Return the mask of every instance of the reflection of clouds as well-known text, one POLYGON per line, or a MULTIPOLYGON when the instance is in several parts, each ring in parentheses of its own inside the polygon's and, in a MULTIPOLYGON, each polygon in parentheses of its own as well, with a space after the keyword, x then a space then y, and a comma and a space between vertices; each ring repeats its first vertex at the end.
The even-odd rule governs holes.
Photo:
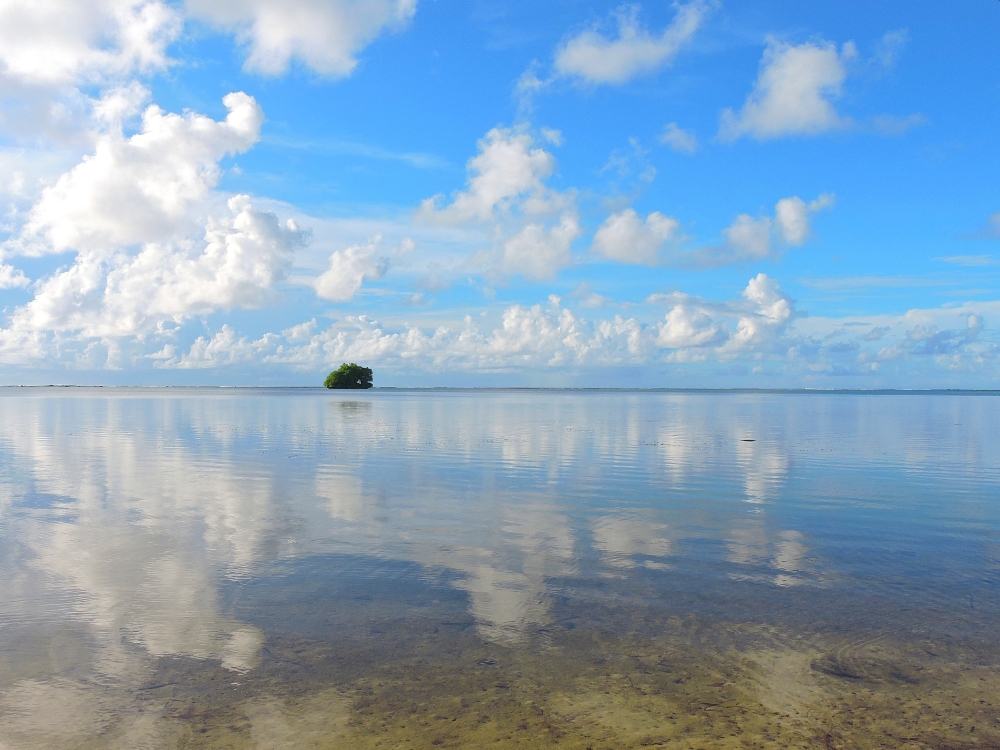
POLYGON ((232 631, 229 639, 221 649, 221 666, 226 669, 241 673, 249 672, 256 665, 259 653, 263 643, 263 634, 256 628, 249 626, 241 626, 232 631))
MULTIPOLYGON (((49 681, 22 680, 10 689, 6 690, 0 700, 3 716, 3 734, 15 741, 29 737, 47 743, 64 743, 81 735, 94 735, 107 725, 106 707, 97 702, 94 692, 69 680, 57 678, 49 681)), ((0 744, 5 750, 8 745, 0 744)))
MULTIPOLYGON (((662 461, 674 486, 681 487, 693 477, 702 475, 711 470, 712 465, 720 460, 721 443, 714 439, 718 427, 715 423, 714 414, 704 408, 712 402, 701 399, 695 403, 685 399, 677 399, 675 395, 668 402, 670 408, 665 417, 651 422, 656 425, 656 440, 662 461)), ((650 420, 650 414, 645 410, 636 410, 636 417, 650 420)), ((732 419, 731 413, 726 411, 727 418, 732 419)))
POLYGON ((731 529, 727 536, 727 560, 734 564, 750 566, 766 565, 778 571, 770 580, 778 586, 795 586, 806 582, 800 575, 806 571, 806 557, 809 551, 804 542, 805 537, 801 532, 793 530, 784 530, 777 533, 777 539, 769 540, 764 518, 757 516, 745 520, 739 527, 731 529))
POLYGON ((543 596, 545 588, 544 583, 533 576, 486 563, 466 565, 456 559, 452 566, 466 574, 456 585, 470 595, 470 611, 476 622, 479 633, 485 640, 497 642, 509 642, 519 640, 531 626, 542 623, 547 607, 543 596))
POLYGON ((782 531, 779 536, 782 540, 775 545, 775 554, 773 560, 774 567, 781 571, 775 578, 775 583, 780 586, 791 586, 801 584, 802 580, 793 574, 802 571, 804 567, 805 557, 808 551, 807 547, 803 543, 803 534, 797 531, 782 531))
MULTIPOLYGON (((36 582, 31 605, 43 613, 45 599, 61 601, 70 618, 90 624, 95 647, 95 668, 101 673, 121 676, 137 667, 128 645, 139 646, 151 657, 174 655, 216 659, 237 672, 252 667, 263 636, 256 630, 221 615, 214 572, 218 566, 233 573, 248 569, 259 556, 261 545, 275 531, 272 478, 251 463, 239 472, 218 457, 227 451, 212 439, 212 414, 194 410, 179 420, 167 402, 139 403, 125 399, 6 400, 7 414, 0 431, 0 442, 19 473, 17 493, 8 506, 4 533, 26 549, 23 565, 45 576, 36 582), (47 497, 58 503, 58 515, 30 500, 47 497), (199 436, 188 443, 177 438, 185 432, 199 436), (142 429, 148 421, 157 429, 142 429)), ((14 581, 26 574, 17 568, 2 571, 14 581)), ((34 613, 7 610, 21 619, 34 613)))
POLYGON ((77 681, 61 676, 49 680, 23 679, 8 688, 0 695, 0 713, 4 717, 0 727, 0 748, 43 748, 49 749, 91 747, 109 750, 155 750, 178 747, 184 727, 165 716, 163 703, 153 700, 135 701, 135 695, 124 694, 112 685, 97 685, 91 681, 77 681), (130 705, 128 717, 123 717, 122 705, 130 705))
POLYGON ((746 477, 744 481, 746 501, 757 504, 766 502, 774 498, 784 481, 789 469, 789 461, 787 453, 770 444, 740 440, 737 444, 737 464, 746 477))
MULTIPOLYGON (((726 558, 756 580, 787 586, 815 580, 816 569, 802 532, 781 529, 778 512, 792 468, 788 446, 794 446, 797 468, 857 466, 872 458, 906 467, 935 434, 940 415, 927 417, 923 435, 912 436, 905 399, 871 400, 815 396, 796 401, 752 396, 513 393, 482 394, 371 394, 340 402, 324 397, 4 398, 0 434, 0 568, 3 617, 19 622, 62 616, 87 624, 89 656, 103 675, 146 675, 151 658, 172 654, 214 659, 235 672, 252 668, 263 634, 225 616, 218 595, 219 577, 250 577, 278 558, 330 551, 411 562, 454 572, 482 638, 505 643, 523 638, 550 618, 553 580, 575 576, 581 536, 623 578, 639 565, 663 568, 677 556, 685 538, 723 539, 726 558), (606 515, 580 522, 566 507, 610 508, 606 515), (28 496, 48 498, 59 507, 25 507, 28 496), (733 497, 757 504, 752 515, 734 508, 733 497), (578 534, 578 523, 590 523, 589 533, 578 534)), ((955 471, 996 472, 1000 454, 987 413, 979 423, 934 450, 955 471)), ((30 685, 4 699, 16 702, 37 688, 30 685)), ((952 421, 969 422, 977 409, 970 406, 952 421)), ((995 548, 989 564, 1000 566, 995 548)))
POLYGON ((37 535, 46 542, 36 548, 33 564, 44 570, 57 585, 80 594, 70 599, 75 618, 90 623, 101 649, 99 671, 118 674, 128 662, 121 636, 142 647, 152 656, 180 655, 221 660, 238 672, 252 667, 262 637, 255 629, 228 620, 220 615, 215 585, 203 558, 165 534, 84 522, 71 524, 51 524, 52 533, 37 535))
POLYGON ((342 467, 322 466, 317 470, 315 484, 316 495, 325 501, 326 507, 331 517, 336 520, 350 523, 371 522, 371 506, 364 498, 361 479, 347 472, 342 467))
MULTIPOLYGON (((487 519, 476 508, 467 528, 450 515, 457 509, 466 509, 469 499, 465 491, 453 495, 441 487, 435 488, 439 505, 452 510, 438 517, 431 504, 419 515, 408 509, 374 516, 372 498, 366 495, 361 479, 342 468, 325 466, 317 472, 315 489, 336 525, 327 531, 329 540, 357 550, 363 543, 368 554, 409 559, 429 568, 445 568, 460 574, 454 585, 469 594, 469 608, 481 637, 492 642, 512 642, 520 639, 533 628, 546 623, 549 608, 548 577, 571 575, 574 571, 574 536, 565 515, 541 504, 507 503, 499 508, 499 518, 487 519), (499 532, 478 540, 476 531, 486 521, 499 532), (452 534, 457 534, 460 543, 453 543, 452 534), (461 543, 476 540, 479 544, 461 543)), ((409 493, 420 497, 423 488, 416 484, 407 488, 409 493)))
POLYGON ((767 558, 769 553, 766 530, 762 518, 747 518, 739 528, 735 528, 730 531, 727 541, 727 561, 742 565, 755 565, 767 558))
POLYGON ((373 405, 371 401, 367 400, 341 400, 335 402, 340 412, 344 417, 351 418, 363 418, 370 417, 373 411, 373 405))
POLYGON ((776 550, 773 562, 775 567, 786 572, 797 572, 801 570, 805 555, 808 550, 801 541, 804 537, 802 533, 797 531, 782 531, 779 535, 782 540, 776 544, 776 550))
POLYGON ((688 431, 678 430, 676 426, 672 426, 669 430, 664 427, 658 441, 660 453, 667 470, 674 485, 681 485, 695 468, 695 436, 688 431))
POLYGON ((17 494, 15 486, 11 483, 4 482, 0 482, 0 520, 6 515, 7 511, 13 503, 17 494))
MULTIPOLYGON (((234 451, 211 433, 212 413, 187 414, 190 420, 177 420, 174 414, 140 414, 156 424, 158 415, 166 424, 155 425, 173 442, 160 442, 157 434, 144 431, 124 402, 96 400, 106 408, 100 411, 85 400, 78 414, 59 414, 75 432, 46 434, 35 415, 28 414, 18 427, 26 434, 7 441, 15 462, 31 469, 31 491, 74 498, 82 523, 89 519, 111 526, 125 526, 127 518, 143 517, 145 528, 170 528, 180 519, 198 518, 206 526, 205 537, 211 549, 234 572, 243 571, 259 557, 259 550, 274 531, 272 474, 249 461, 237 468, 219 457, 234 451), (188 446, 176 439, 186 431, 196 436, 188 446)), ((74 402, 56 401, 59 406, 73 406, 74 402)))
POLYGON ((568 576, 574 572, 574 539, 565 515, 543 506, 512 506, 505 509, 501 537, 491 548, 461 548, 440 556, 441 564, 465 574, 456 585, 469 593, 471 613, 476 620, 478 632, 487 640, 502 642, 517 641, 530 629, 545 623, 549 607, 548 578, 554 576, 568 576))
MULTIPOLYGON (((603 552, 603 558, 608 565, 618 568, 631 568, 637 566, 636 556, 667 558, 671 553, 672 542, 667 535, 668 527, 662 524, 654 523, 635 518, 622 516, 608 516, 595 521, 593 529, 594 547, 603 552)), ((648 567, 662 567, 662 562, 644 561, 648 567)))

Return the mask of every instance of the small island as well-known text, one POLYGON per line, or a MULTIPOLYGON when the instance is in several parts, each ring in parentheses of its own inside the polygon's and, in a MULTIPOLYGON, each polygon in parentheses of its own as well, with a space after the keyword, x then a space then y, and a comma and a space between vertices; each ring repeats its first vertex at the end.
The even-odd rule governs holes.
POLYGON ((344 363, 339 368, 328 375, 324 382, 324 387, 332 389, 368 389, 373 387, 373 374, 370 368, 360 366, 355 363, 344 363))

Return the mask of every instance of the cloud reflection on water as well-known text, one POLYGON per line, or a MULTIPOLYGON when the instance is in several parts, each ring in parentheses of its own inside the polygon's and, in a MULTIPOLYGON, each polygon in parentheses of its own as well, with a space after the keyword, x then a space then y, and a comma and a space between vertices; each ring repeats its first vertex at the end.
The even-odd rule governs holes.
MULTIPOLYGON (((817 397, 804 412, 761 396, 510 394, 378 395, 342 403, 327 397, 98 397, 89 392, 83 398, 4 398, 5 418, 0 426, 2 541, 21 550, 1 571, 9 590, 27 590, 25 576, 43 577, 45 588, 3 605, 5 620, 70 619, 86 623, 98 644, 93 658, 99 672, 111 674, 134 668, 133 645, 152 656, 175 655, 218 660, 235 672, 252 667, 264 634, 223 614, 218 595, 219 578, 252 578, 274 562, 333 551, 409 562, 452 572, 484 639, 509 642, 547 623, 553 580, 573 578, 590 548, 609 574, 624 575, 639 567, 658 569, 688 565, 685 545, 710 538, 723 542, 723 558, 748 578, 785 586, 807 584, 817 572, 804 531, 789 529, 775 515, 795 463, 854 462, 867 449, 907 468, 922 455, 904 434, 906 419, 873 419, 864 401, 845 417, 863 428, 848 451, 834 439, 823 442, 822 412, 846 407, 817 397), (58 508, 32 509, 27 499, 44 495, 59 498, 58 508), (748 515, 746 502, 762 511, 748 515)), ((956 463, 983 462, 996 458, 966 441, 951 443, 956 463)))

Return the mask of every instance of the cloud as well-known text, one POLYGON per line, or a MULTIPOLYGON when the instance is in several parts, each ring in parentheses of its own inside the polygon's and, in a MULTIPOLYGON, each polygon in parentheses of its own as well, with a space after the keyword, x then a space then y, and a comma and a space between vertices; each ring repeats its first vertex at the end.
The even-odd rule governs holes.
POLYGON ((795 316, 794 302, 782 291, 779 284, 765 274, 761 273, 750 280, 741 294, 742 299, 724 303, 715 303, 685 294, 654 295, 647 302, 657 304, 670 304, 671 308, 663 322, 656 327, 656 342, 659 346, 676 350, 671 356, 672 361, 682 362, 703 360, 712 352, 721 361, 734 359, 755 352, 778 351, 780 339, 795 316))
POLYGON ((726 242, 717 246, 701 248, 690 252, 676 253, 668 257, 668 262, 675 266, 715 267, 768 259, 773 260, 781 257, 788 248, 801 246, 808 241, 812 233, 810 219, 811 215, 834 205, 835 198, 834 194, 822 194, 816 199, 808 203, 796 196, 781 199, 776 203, 774 218, 766 216, 753 217, 748 214, 740 214, 730 226, 723 230, 726 242))
POLYGON ((194 316, 238 307, 255 308, 264 305, 271 297, 273 284, 286 276, 295 250, 303 243, 303 234, 292 224, 281 225, 275 215, 254 210, 247 196, 236 196, 229 201, 230 216, 209 221, 201 247, 189 243, 147 243, 135 257, 122 253, 111 255, 81 252, 71 266, 39 282, 33 299, 13 312, 10 328, 5 333, 8 344, 22 336, 65 331, 77 332, 84 337, 142 336, 154 331, 170 331, 162 325, 168 322, 178 324, 194 316))
POLYGON ((834 194, 822 194, 815 200, 807 204, 802 200, 795 196, 779 200, 775 207, 775 226, 780 237, 790 246, 801 246, 808 240, 811 234, 811 227, 809 221, 809 215, 833 206, 835 201, 834 194))
POLYGON ((544 139, 549 143, 557 147, 563 145, 564 140, 562 132, 556 129, 546 128, 542 128, 541 133, 544 139))
POLYGON ((721 247, 722 252, 718 257, 719 261, 729 263, 752 259, 757 260, 767 258, 771 251, 771 236, 772 220, 768 217, 754 218, 747 214, 740 214, 730 226, 722 231, 726 238, 726 243, 721 247))
POLYGON ((186 0, 186 8, 191 17, 202 20, 218 29, 234 32, 238 40, 247 47, 247 55, 244 66, 247 70, 269 75, 283 74, 294 60, 323 76, 342 77, 350 75, 358 65, 357 54, 387 29, 403 28, 416 13, 417 0, 186 0))
POLYGON ((554 66, 558 75, 577 78, 592 84, 622 84, 639 75, 651 73, 671 62, 683 46, 689 42, 715 5, 707 0, 695 0, 686 4, 676 5, 677 11, 673 22, 659 34, 654 36, 639 25, 636 6, 623 6, 615 12, 618 29, 617 38, 609 38, 595 29, 586 30, 565 42, 556 52, 554 66))
POLYGON ((939 330, 936 325, 917 325, 906 331, 904 338, 891 345, 879 349, 876 356, 878 360, 889 361, 911 356, 922 356, 947 357, 955 355, 977 340, 984 326, 982 315, 970 314, 966 316, 964 328, 939 330))
POLYGON ((778 283, 761 272, 749 282, 742 295, 748 301, 749 309, 738 318, 736 331, 731 334, 719 350, 720 357, 727 358, 734 357, 749 350, 758 350, 774 343, 792 319, 794 314, 794 305, 791 299, 782 292, 778 283))
POLYGON ((225 155, 249 150, 258 137, 263 114, 255 99, 241 92, 228 94, 223 100, 230 113, 221 123, 198 113, 170 114, 153 105, 145 110, 140 131, 127 139, 118 131, 100 137, 93 153, 44 191, 31 210, 19 240, 8 244, 8 250, 32 256, 69 250, 106 251, 143 242, 167 239, 189 227, 189 210, 203 201, 222 174, 217 162, 225 155))
POLYGON ((792 45, 770 37, 768 41, 753 88, 739 113, 727 108, 722 114, 719 133, 721 140, 732 141, 746 135, 762 140, 794 135, 815 135, 849 126, 850 120, 840 115, 831 102, 840 96, 847 74, 846 63, 857 55, 854 45, 848 41, 839 52, 834 44, 827 42, 808 43, 792 45))
POLYGON ((358 156, 376 160, 401 162, 417 169, 441 169, 449 166, 448 162, 442 158, 430 153, 397 151, 361 142, 341 140, 333 137, 326 137, 319 139, 291 139, 272 135, 264 137, 264 143, 270 146, 304 152, 312 156, 319 154, 358 156))
POLYGON ((637 560, 638 556, 666 558, 671 554, 673 544, 669 534, 669 527, 643 519, 631 517, 624 515, 608 516, 598 519, 594 524, 593 532, 594 548, 601 551, 606 564, 616 568, 629 569, 643 563, 648 567, 664 566, 662 562, 637 560))
POLYGON ((30 282, 22 271, 8 264, 0 262, 0 290, 4 289, 8 289, 28 286, 30 282))
POLYGON ((466 190, 456 193, 451 203, 443 208, 436 207, 443 197, 439 195, 422 202, 418 217, 435 223, 456 224, 472 221, 488 222, 515 208, 534 214, 543 213, 550 209, 554 196, 543 183, 554 172, 555 160, 550 153, 534 145, 534 140, 529 134, 511 129, 492 128, 478 143, 479 153, 468 161, 467 169, 470 174, 466 190))
POLYGON ((717 342, 722 334, 722 330, 705 311, 696 306, 677 304, 667 314, 664 322, 659 325, 655 341, 660 347, 673 349, 705 346, 717 342))
POLYGON ((124 121, 140 113, 150 97, 150 91, 137 81, 132 81, 127 85, 108 88, 103 91, 99 99, 93 101, 92 108, 93 118, 107 128, 120 134, 124 121))
POLYGON ((678 235, 679 222, 658 212, 650 213, 644 221, 632 208, 613 214, 595 231, 591 251, 600 257, 620 262, 651 266, 660 265, 679 267, 716 267, 781 257, 787 248, 801 246, 808 241, 812 233, 810 218, 812 214, 832 206, 835 200, 834 194, 824 194, 808 203, 796 196, 781 199, 776 204, 774 217, 739 214, 731 225, 722 231, 726 241, 720 245, 688 250, 682 249, 678 235))
POLYGON ((984 237, 992 239, 996 239, 1000 238, 1000 211, 992 213, 988 218, 986 229, 980 234, 984 237))
POLYGON ((669 146, 675 151, 687 154, 694 154, 698 147, 698 142, 696 137, 692 132, 681 129, 676 123, 672 122, 666 125, 659 139, 661 143, 669 146))
MULTIPOLYGON (((172 3, 159 0, 46 0, 38 2, 0 0, 0 133, 37 149, 46 143, 43 159, 51 160, 57 149, 77 151, 92 147, 95 135, 108 127, 107 112, 97 113, 103 97, 93 98, 92 90, 142 88, 130 78, 162 72, 175 62, 167 56, 167 49, 181 34, 184 19, 172 3)), ((27 171, 49 179, 52 174, 35 164, 27 171)))
POLYGON ((595 233, 591 249, 596 254, 604 258, 620 262, 652 266, 662 262, 661 251, 667 243, 674 239, 680 222, 659 212, 652 212, 643 221, 631 207, 609 217, 595 233))
POLYGON ((182 356, 173 360, 165 360, 156 364, 160 367, 173 367, 177 369, 203 369, 227 366, 252 361, 255 353, 255 342, 250 342, 246 337, 239 337, 228 324, 224 324, 218 333, 210 339, 201 336, 193 342, 188 352, 182 356))
POLYGON ((929 118, 920 113, 916 113, 905 116, 881 115, 875 116, 872 120, 872 126, 875 131, 884 135, 895 136, 899 136, 903 135, 911 129, 929 124, 930 122, 929 118))
POLYGON ((909 40, 909 30, 904 28, 887 32, 878 43, 872 61, 883 69, 890 69, 894 67, 899 57, 909 40))
POLYGON ((314 317, 310 320, 293 326, 282 331, 282 335, 289 341, 301 341, 308 340, 313 334, 317 326, 317 322, 314 317))
POLYGON ((637 321, 620 318, 592 324, 561 307, 559 298, 552 295, 547 306, 514 305, 504 310, 500 326, 483 334, 468 315, 459 328, 441 326, 430 333, 413 326, 395 331, 387 330, 378 322, 364 316, 348 317, 338 326, 316 334, 311 341, 295 346, 281 344, 260 359, 264 362, 312 367, 334 361, 399 362, 426 369, 452 367, 468 370, 520 367, 554 367, 573 364, 611 364, 641 359, 641 326, 637 321))
POLYGON ((572 213, 564 213, 561 217, 559 223, 547 229, 542 223, 530 223, 503 243, 502 269, 509 274, 520 274, 530 279, 537 280, 551 279, 562 269, 572 264, 571 243, 582 233, 576 216, 572 213))
POLYGON ((544 90, 552 83, 553 79, 543 80, 539 75, 540 66, 537 60, 533 60, 529 66, 518 79, 514 87, 513 96, 517 102, 520 120, 532 110, 533 104, 533 97, 544 90))
POLYGON ((376 236, 367 243, 354 245, 344 250, 336 251, 331 254, 329 268, 312 282, 318 296, 323 299, 336 302, 348 301, 358 292, 364 280, 381 278, 387 269, 388 261, 384 258, 377 258, 381 236, 376 236))
POLYGON ((583 308, 595 309, 603 307, 611 301, 610 299, 593 291, 590 285, 586 282, 580 282, 569 297, 578 300, 578 305, 583 308))
POLYGON ((105 83, 126 78, 134 73, 146 73, 167 67, 166 47, 181 33, 182 17, 170 4, 153 0, 48 0, 44 2, 24 2, 20 0, 1 0, 0 5, 0 66, 3 78, 25 85, 57 86, 105 83))
POLYGON ((963 255, 939 257, 934 259, 946 263, 968 267, 984 267, 997 265, 998 261, 991 255, 987 254, 979 254, 977 255, 963 255))
MULTIPOLYGON (((441 326, 430 332, 411 325, 394 331, 365 316, 350 316, 325 331, 315 333, 307 340, 297 333, 295 341, 269 334, 254 342, 228 334, 224 338, 242 356, 252 350, 257 362, 313 368, 349 360, 410 366, 422 369, 459 369, 468 371, 531 367, 639 365, 664 361, 679 362, 715 359, 722 361, 767 355, 782 355, 793 344, 781 339, 795 315, 794 305, 777 283, 762 273, 750 280, 738 299, 719 303, 679 294, 662 297, 672 307, 661 322, 651 325, 618 315, 610 319, 590 321, 561 306, 560 298, 551 294, 547 305, 512 305, 504 311, 498 327, 482 332, 468 315, 460 327, 441 326)), ((199 352, 209 344, 207 339, 198 343, 199 352)), ((168 363, 183 361, 173 353, 168 363)))
MULTIPOLYGON (((443 205, 443 195, 437 195, 422 202, 416 216, 418 221, 447 226, 474 226, 487 229, 494 246, 477 254, 474 260, 489 274, 520 275, 537 280, 552 278, 560 269, 571 265, 571 243, 581 234, 573 192, 560 192, 547 187, 546 182, 555 169, 555 160, 548 151, 535 145, 535 139, 522 129, 492 128, 478 143, 479 154, 469 160, 466 189, 454 194, 451 202, 443 205)), ((551 133, 545 136, 551 142, 555 136, 551 133)))
POLYGON ((855 290, 861 288, 917 288, 931 286, 938 286, 948 283, 939 279, 930 279, 926 277, 906 276, 855 276, 851 277, 807 278, 800 280, 806 285, 816 289, 831 290, 855 290))

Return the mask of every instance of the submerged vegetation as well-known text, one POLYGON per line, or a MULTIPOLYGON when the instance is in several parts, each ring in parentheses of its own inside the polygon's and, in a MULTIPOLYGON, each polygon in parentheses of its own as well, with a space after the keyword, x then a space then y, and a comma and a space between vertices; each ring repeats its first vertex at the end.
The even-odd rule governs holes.
POLYGON ((336 370, 331 372, 324 381, 324 387, 331 389, 367 389, 373 387, 373 371, 369 368, 360 366, 355 363, 344 363, 336 370))

